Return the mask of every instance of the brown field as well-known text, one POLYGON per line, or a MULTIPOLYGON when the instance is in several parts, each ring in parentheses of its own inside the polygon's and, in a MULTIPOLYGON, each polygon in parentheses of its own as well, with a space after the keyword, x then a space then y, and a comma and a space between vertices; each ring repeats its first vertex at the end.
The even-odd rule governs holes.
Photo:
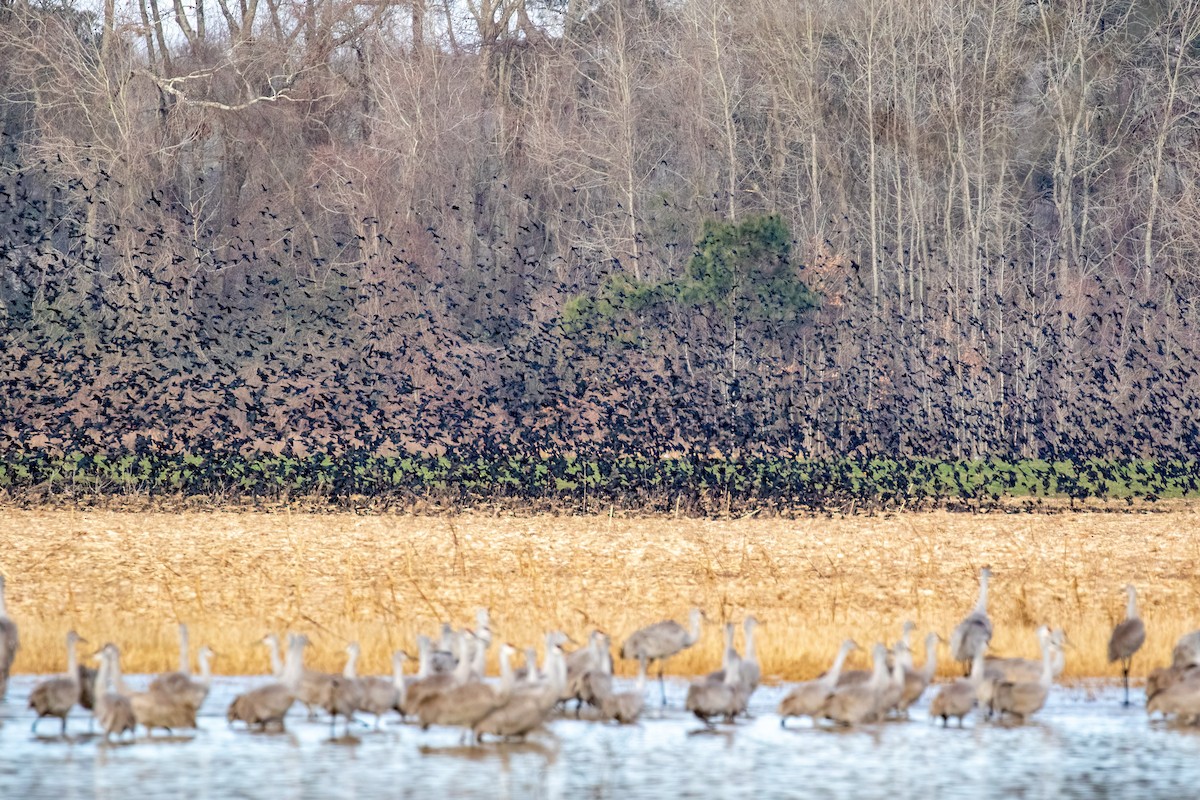
POLYGON ((206 641, 218 652, 217 672, 261 673, 267 670, 266 650, 254 642, 269 630, 304 630, 315 640, 314 666, 340 670, 345 643, 356 638, 364 647, 363 672, 384 671, 392 648, 414 649, 417 632, 435 632, 440 620, 469 625, 479 604, 491 607, 496 636, 519 645, 538 641, 545 628, 558 626, 582 642, 589 628, 600 625, 618 641, 641 625, 670 616, 683 621, 691 604, 705 608, 709 618, 699 645, 670 662, 670 672, 694 675, 719 664, 720 622, 753 613, 762 621, 760 653, 765 675, 785 679, 808 678, 825 667, 842 637, 853 636, 861 643, 894 639, 904 618, 946 635, 974 602, 978 566, 992 565, 993 653, 1035 655, 1034 627, 1043 622, 1064 627, 1075 647, 1067 652, 1067 676, 1118 676, 1104 659, 1110 626, 1124 614, 1124 583, 1138 585, 1149 637, 1133 668, 1138 676, 1168 659, 1176 637, 1200 625, 1200 538, 1189 533, 1199 515, 1188 509, 1156 514, 959 515, 939 512, 831 519, 777 520, 614 519, 607 517, 372 516, 277 513, 146 513, 0 510, 0 570, 8 576, 9 612, 21 628, 20 673, 63 670, 63 636, 72 626, 95 646, 110 640, 122 645, 128 672, 162 671, 176 665, 175 622, 190 622, 194 646, 206 641))

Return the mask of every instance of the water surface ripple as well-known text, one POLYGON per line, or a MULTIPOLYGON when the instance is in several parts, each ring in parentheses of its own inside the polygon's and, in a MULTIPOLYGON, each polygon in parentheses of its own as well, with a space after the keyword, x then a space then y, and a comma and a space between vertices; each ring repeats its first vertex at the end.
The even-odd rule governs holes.
POLYGON ((764 687, 754 696, 751 719, 710 732, 681 710, 686 683, 668 682, 668 710, 657 711, 657 686, 648 691, 652 713, 638 725, 623 727, 561 718, 524 744, 464 746, 456 729, 423 731, 392 718, 379 732, 365 726, 331 739, 328 723, 306 721, 302 707, 294 708, 286 734, 252 734, 228 728, 222 715, 232 696, 264 679, 216 678, 197 731, 112 747, 88 733, 88 716, 80 709, 72 715, 66 740, 58 736, 58 720, 45 719, 36 736, 29 731, 34 716, 25 706, 35 678, 17 675, 0 710, 0 798, 213 798, 411 798, 423 797, 550 798, 750 798, 783 797, 923 798, 1200 797, 1200 732, 1149 721, 1136 695, 1134 706, 1122 709, 1117 689, 1054 688, 1048 706, 1026 726, 1005 726, 969 720, 965 730, 945 729, 927 719, 928 695, 906 722, 890 722, 849 731, 813 730, 807 721, 793 720, 782 730, 773 709, 787 687, 764 687))

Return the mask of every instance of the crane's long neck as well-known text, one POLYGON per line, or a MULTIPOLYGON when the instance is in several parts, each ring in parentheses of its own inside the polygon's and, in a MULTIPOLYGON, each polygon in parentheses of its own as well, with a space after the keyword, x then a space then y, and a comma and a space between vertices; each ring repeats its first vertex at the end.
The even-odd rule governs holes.
POLYGON ((114 690, 119 694, 126 697, 131 695, 132 691, 124 682, 119 659, 119 653, 114 650, 109 650, 108 654, 111 670, 110 677, 114 690))
POLYGON ((926 654, 925 662, 922 669, 922 676, 926 683, 932 680, 937 668, 937 649, 938 639, 936 634, 932 634, 926 638, 925 656, 926 654))
POLYGON ((725 645, 722 657, 722 668, 728 671, 731 661, 731 656, 735 654, 734 647, 734 643, 735 631, 733 623, 727 623, 725 627, 725 645))
POLYGON ((428 676, 431 670, 431 652, 432 642, 425 636, 418 637, 418 665, 417 678, 422 679, 428 676))
POLYGON ((107 697, 112 677, 111 654, 103 651, 100 659, 94 686, 95 695, 93 701, 93 711, 98 716, 103 713, 108 704, 107 697))
POLYGON ((982 684, 984 677, 985 648, 980 647, 977 651, 972 661, 972 665, 969 677, 969 683, 974 687, 978 687, 982 684))
POLYGON ((190 655, 189 632, 186 624, 179 624, 179 631, 180 652, 179 659, 179 671, 185 675, 190 675, 190 655))
POLYGON ((567 670, 565 656, 560 645, 552 650, 550 657, 550 684, 556 695, 560 697, 567 685, 567 670))
POLYGON ((986 615, 987 611, 988 595, 988 586, 989 576, 987 572, 983 572, 980 576, 980 585, 978 597, 974 612, 986 615))
POLYGON ((894 685, 903 686, 905 679, 906 660, 910 666, 912 664, 911 653, 908 653, 907 659, 899 657, 894 658, 893 666, 891 674, 891 679, 894 685))
POLYGON ((854 649, 851 644, 846 643, 841 646, 836 656, 835 660, 831 668, 826 674, 824 678, 825 684, 829 686, 835 686, 839 678, 845 662, 850 652, 854 649))
POLYGON ((743 661, 735 652, 731 652, 729 663, 725 671, 724 683, 729 686, 738 686, 741 680, 741 669, 743 661))
MULTIPOLYGON (((1136 590, 1130 585, 1128 592, 1127 612, 1126 617, 1128 619, 1136 619, 1138 616, 1138 612, 1136 590)), ((2 616, 2 609, 0 609, 0 616, 2 616)))
POLYGON ((405 683, 404 678, 404 670, 405 658, 402 653, 397 652, 393 654, 392 662, 393 670, 393 684, 402 691, 405 683))
POLYGON ((77 656, 76 651, 76 641, 73 636, 68 638, 67 655, 67 666, 68 678, 77 684, 79 680, 77 656))
POLYGON ((490 613, 486 608, 477 609, 476 616, 476 635, 486 646, 490 646, 492 639, 492 633, 490 627, 490 613))
POLYGON ((0 619, 6 618, 7 616, 5 593, 5 580, 0 576, 0 619))
POLYGON ((406 659, 403 653, 396 652, 393 656, 393 682, 398 694, 398 704, 401 708, 406 704, 407 694, 407 686, 404 675, 404 664, 406 659))
POLYGON ((701 616, 699 610, 692 610, 690 617, 690 626, 686 646, 691 646, 698 640, 700 636, 701 616))
POLYGON ((1052 648, 1047 637, 1041 641, 1042 657, 1042 664, 1043 668, 1039 682, 1044 687, 1049 688, 1053 681, 1053 663, 1052 648))
POLYGON ((465 637, 459 640, 459 646, 457 649, 458 662, 454 671, 454 677, 456 682, 460 684, 466 683, 470 678, 472 670, 472 659, 468 657, 472 655, 469 649, 469 640, 465 637))
POLYGON ((284 666, 281 660, 279 642, 273 635, 265 640, 269 651, 269 655, 273 677, 280 678, 284 670, 284 666))
POLYGON ((745 642, 745 661, 756 661, 755 635, 756 625, 752 624, 748 624, 744 626, 745 642))
POLYGON ((488 642, 478 638, 473 642, 474 646, 472 664, 471 663, 472 672, 482 678, 485 674, 486 664, 486 657, 488 646, 488 642))
POLYGON ((1052 674, 1055 676, 1060 675, 1065 667, 1065 654, 1062 645, 1056 642, 1051 642, 1051 660, 1052 674))
POLYGON ((511 657, 511 652, 507 646, 501 650, 500 657, 500 693, 506 696, 512 691, 515 684, 515 673, 512 666, 511 657))
POLYGON ((886 649, 880 648, 875 651, 874 655, 872 683, 872 687, 877 691, 881 690, 887 683, 890 677, 888 671, 886 660, 886 649))
POLYGON ((359 654, 358 648, 352 647, 347 649, 347 660, 343 672, 343 677, 352 680, 357 679, 357 661, 359 654))
POLYGON ((304 672, 304 643, 300 640, 294 640, 289 645, 281 682, 290 686, 297 686, 304 672))
POLYGON ((198 655, 198 663, 200 671, 199 683, 206 687, 210 686, 212 681, 211 662, 212 653, 205 647, 203 647, 198 655))

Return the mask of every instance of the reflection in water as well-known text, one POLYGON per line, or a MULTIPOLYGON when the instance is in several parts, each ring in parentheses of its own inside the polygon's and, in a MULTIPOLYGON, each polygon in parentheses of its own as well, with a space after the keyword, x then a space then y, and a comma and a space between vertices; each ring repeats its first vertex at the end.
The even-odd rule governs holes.
POLYGON ((0 706, 0 798, 249 798, 502 797, 574 798, 581 797, 644 798, 674 796, 751 798, 792 795, 875 797, 988 797, 1193 796, 1200 779, 1200 731, 1148 720, 1142 709, 1121 709, 1119 691, 1056 689, 1047 708, 1027 725, 995 724, 969 718, 965 729, 941 728, 916 707, 911 721, 887 723, 851 730, 795 724, 783 730, 771 711, 787 687, 765 688, 755 697, 755 719, 708 730, 680 710, 686 684, 671 684, 670 709, 637 725, 621 727, 563 718, 524 742, 464 745, 460 730, 422 730, 393 721, 377 730, 365 726, 331 738, 326 721, 306 722, 302 711, 288 719, 287 732, 253 732, 227 727, 223 717, 225 704, 247 684, 238 680, 219 680, 202 714, 200 731, 111 743, 89 733, 82 711, 72 717, 67 738, 31 735, 25 701, 33 679, 15 679, 7 703, 0 706))

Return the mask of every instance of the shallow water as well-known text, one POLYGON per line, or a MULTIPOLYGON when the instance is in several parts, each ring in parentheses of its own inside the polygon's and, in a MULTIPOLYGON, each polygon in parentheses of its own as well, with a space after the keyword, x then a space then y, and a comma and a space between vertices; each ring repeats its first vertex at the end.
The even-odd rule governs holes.
POLYGON ((307 722, 302 707, 294 708, 285 734, 253 734, 227 727, 222 713, 233 695, 263 680, 218 677, 202 712, 201 730, 174 737, 141 735, 133 745, 107 745, 89 733, 86 712, 74 712, 65 739, 58 736, 58 720, 45 719, 36 736, 29 731, 34 715, 24 707, 35 678, 20 675, 11 682, 7 702, 0 705, 0 798, 329 798, 406 797, 568 798, 713 797, 744 798, 795 796, 872 798, 877 797, 1191 797, 1200 794, 1200 732, 1149 721, 1135 692, 1133 707, 1122 708, 1118 689, 1056 687, 1046 708, 1024 727, 967 721, 966 730, 944 729, 926 718, 928 695, 906 722, 889 722, 850 731, 813 730, 807 721, 793 720, 782 730, 773 709, 788 687, 764 687, 752 698, 753 719, 710 732, 681 710, 686 683, 668 682, 668 709, 657 711, 657 686, 649 689, 651 716, 628 728, 562 718, 524 744, 461 746, 459 730, 432 729, 426 733, 393 719, 379 731, 361 726, 332 739, 326 722, 307 722))

